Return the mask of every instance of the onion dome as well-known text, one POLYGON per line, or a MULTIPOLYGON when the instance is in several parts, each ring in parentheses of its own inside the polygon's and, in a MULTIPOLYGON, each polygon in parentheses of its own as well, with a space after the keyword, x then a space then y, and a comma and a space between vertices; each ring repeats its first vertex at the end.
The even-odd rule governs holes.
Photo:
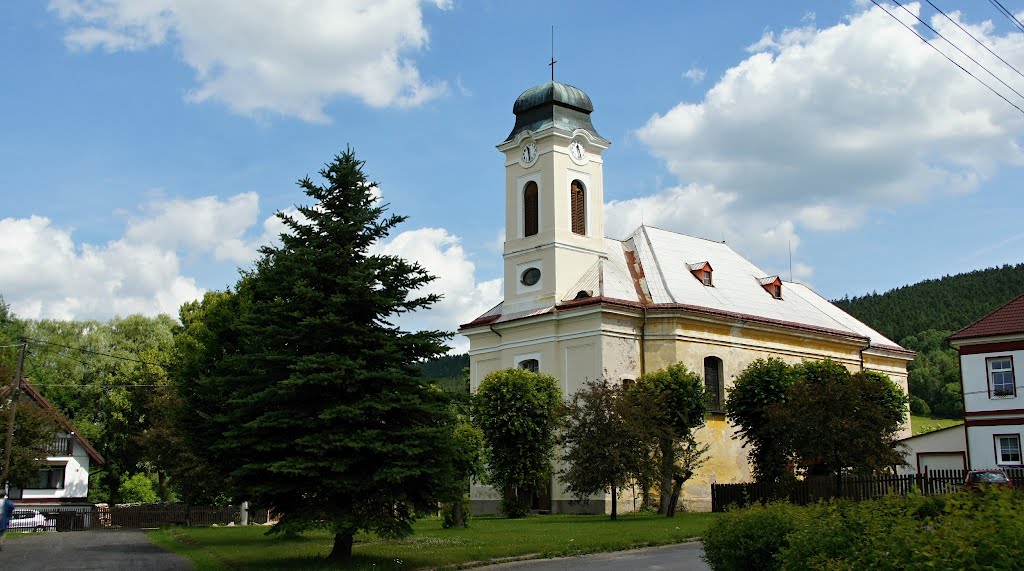
POLYGON ((576 86, 550 81, 525 90, 515 101, 513 111, 516 117, 516 125, 505 141, 512 141, 520 132, 529 131, 536 133, 552 128, 570 135, 578 129, 586 130, 600 141, 607 142, 596 131, 589 117, 593 110, 593 105, 589 96, 576 86))

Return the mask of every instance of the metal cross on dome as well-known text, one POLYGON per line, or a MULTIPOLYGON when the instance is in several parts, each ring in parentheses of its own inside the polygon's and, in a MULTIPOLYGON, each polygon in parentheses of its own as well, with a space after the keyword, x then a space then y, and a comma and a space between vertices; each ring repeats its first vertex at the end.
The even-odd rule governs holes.
POLYGON ((554 82, 554 66, 557 62, 554 57, 554 27, 552 24, 551 29, 551 60, 549 64, 551 68, 551 81, 554 82))

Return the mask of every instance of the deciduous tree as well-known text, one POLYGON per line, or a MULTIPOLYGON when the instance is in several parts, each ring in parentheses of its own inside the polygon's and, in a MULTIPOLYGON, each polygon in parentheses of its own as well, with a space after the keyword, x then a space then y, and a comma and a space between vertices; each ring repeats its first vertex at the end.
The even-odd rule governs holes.
POLYGON ((643 434, 648 432, 642 422, 632 422, 630 417, 637 411, 628 406, 622 388, 602 380, 588 382, 575 393, 568 404, 564 427, 560 437, 566 468, 559 474, 567 489, 580 501, 599 493, 610 493, 612 502, 611 519, 617 519, 617 502, 619 491, 626 482, 635 477, 642 464, 648 460, 647 450, 643 447, 643 434))
POLYGON ((787 470, 788 450, 780 445, 780 435, 775 432, 767 417, 767 406, 785 402, 788 390, 794 380, 793 369, 779 358, 756 359, 738 376, 728 394, 725 408, 729 419, 737 428, 737 437, 742 438, 756 479, 763 482, 772 482, 790 477, 791 472, 787 470))
POLYGON ((643 417, 657 448, 653 455, 659 460, 660 499, 659 504, 659 513, 671 517, 682 486, 699 464, 706 447, 697 445, 692 435, 692 431, 704 425, 707 406, 703 382, 699 376, 688 370, 681 362, 642 376, 629 387, 627 394, 639 411, 646 411, 643 417))
POLYGON ((843 366, 833 361, 804 362, 795 367, 796 380, 788 390, 786 401, 767 406, 768 422, 780 436, 782 444, 790 450, 793 463, 808 475, 837 475, 846 471, 871 472, 903 463, 902 455, 895 449, 897 435, 905 419, 906 400, 900 389, 884 374, 869 371, 852 374, 843 366))
POLYGON ((791 476, 793 466, 810 475, 840 474, 846 471, 874 471, 902 463, 902 457, 896 450, 896 437, 906 417, 906 396, 886 375, 870 371, 851 373, 841 364, 830 360, 812 361, 790 366, 779 360, 756 360, 738 378, 727 403, 727 412, 750 447, 749 457, 755 469, 755 476, 762 481, 774 481, 791 476))
POLYGON ((556 432, 562 415, 561 396, 555 377, 520 369, 507 369, 491 373, 482 380, 474 399, 473 413, 474 422, 482 429, 489 480, 503 495, 503 511, 509 517, 524 517, 529 512, 531 499, 550 479, 556 432))
MULTIPOLYGON (((11 485, 23 488, 36 487, 39 471, 47 467, 47 447, 54 443, 58 430, 57 422, 50 413, 42 409, 33 401, 22 393, 16 408, 14 432, 8 479, 11 485)), ((10 404, 9 384, 0 404, 0 419, 3 419, 3 426, 6 430, 10 404)), ((0 437, 0 458, 4 457, 5 438, 0 437)))

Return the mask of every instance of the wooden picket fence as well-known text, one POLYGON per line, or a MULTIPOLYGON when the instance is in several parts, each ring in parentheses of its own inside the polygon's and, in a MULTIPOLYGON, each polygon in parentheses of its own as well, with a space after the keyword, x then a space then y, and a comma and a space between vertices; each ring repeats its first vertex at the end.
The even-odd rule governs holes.
MULTIPOLYGON (((899 475, 875 475, 859 476, 855 475, 815 477, 790 482, 768 483, 763 482, 728 484, 712 484, 712 511, 721 512, 732 506, 742 507, 756 502, 785 501, 799 505, 812 504, 822 500, 845 499, 856 501, 875 499, 891 494, 906 495, 912 490, 925 495, 951 493, 961 489, 966 476, 966 470, 933 470, 921 474, 899 475)), ((1024 487, 1024 469, 1005 470, 1017 488, 1024 487)))

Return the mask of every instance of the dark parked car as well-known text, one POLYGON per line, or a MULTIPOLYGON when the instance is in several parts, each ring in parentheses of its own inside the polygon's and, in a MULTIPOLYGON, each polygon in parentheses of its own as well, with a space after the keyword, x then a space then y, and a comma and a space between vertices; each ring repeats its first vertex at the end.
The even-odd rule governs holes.
POLYGON ((985 487, 1013 488, 1013 484, 1004 471, 997 469, 990 469, 988 470, 972 470, 968 472, 964 484, 964 490, 978 490, 985 487))

